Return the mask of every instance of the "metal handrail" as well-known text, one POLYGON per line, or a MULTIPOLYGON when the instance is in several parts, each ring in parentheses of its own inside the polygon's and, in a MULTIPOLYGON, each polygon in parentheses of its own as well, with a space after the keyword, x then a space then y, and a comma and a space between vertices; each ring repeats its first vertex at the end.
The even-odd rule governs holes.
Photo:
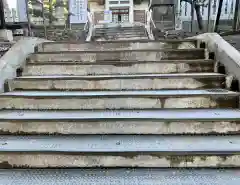
POLYGON ((149 3, 148 8, 145 12, 145 28, 148 34, 149 39, 153 40, 155 39, 153 34, 152 31, 152 25, 155 29, 156 27, 156 26, 152 18, 152 10, 151 8, 152 4, 152 0, 150 0, 149 3))
POLYGON ((85 33, 87 30, 87 26, 88 28, 88 34, 86 40, 87 42, 91 41, 95 25, 94 24, 94 14, 88 11, 88 15, 87 16, 88 18, 86 24, 84 25, 84 29, 85 33))
POLYGON ((149 11, 149 9, 145 11, 145 28, 148 34, 149 39, 153 40, 155 39, 153 34, 152 31, 152 25, 155 29, 156 27, 156 26, 152 18, 152 10, 150 9, 149 11))

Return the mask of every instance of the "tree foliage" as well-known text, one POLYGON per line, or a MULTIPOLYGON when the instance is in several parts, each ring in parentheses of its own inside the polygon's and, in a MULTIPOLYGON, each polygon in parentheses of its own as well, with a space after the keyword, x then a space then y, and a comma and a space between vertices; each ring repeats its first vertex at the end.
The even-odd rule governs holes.
POLYGON ((48 19, 50 24, 54 22, 52 21, 56 21, 58 20, 54 13, 58 7, 63 7, 64 9, 65 22, 67 19, 68 15, 67 0, 60 0, 62 1, 56 0, 45 0, 41 1, 44 3, 42 5, 36 0, 29 0, 28 2, 28 6, 29 12, 32 16, 37 17, 42 17, 44 13, 44 17, 47 19, 48 19), (39 7, 41 6, 43 5, 43 9, 39 8, 35 8, 35 7, 39 7))

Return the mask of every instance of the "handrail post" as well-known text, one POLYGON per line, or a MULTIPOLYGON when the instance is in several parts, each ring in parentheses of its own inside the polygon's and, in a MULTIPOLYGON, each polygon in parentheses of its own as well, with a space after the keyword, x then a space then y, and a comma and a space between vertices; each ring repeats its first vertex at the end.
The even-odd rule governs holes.
POLYGON ((86 40, 87 42, 91 41, 92 36, 94 29, 94 21, 93 14, 92 13, 88 11, 88 15, 87 16, 88 18, 86 23, 84 27, 84 31, 86 31, 86 27, 88 23, 89 24, 88 29, 88 34, 86 40))

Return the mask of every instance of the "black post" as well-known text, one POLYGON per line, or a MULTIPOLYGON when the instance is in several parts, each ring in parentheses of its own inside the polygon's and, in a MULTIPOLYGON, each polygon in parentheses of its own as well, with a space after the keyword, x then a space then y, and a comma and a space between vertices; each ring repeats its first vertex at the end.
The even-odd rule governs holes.
POLYGON ((67 8, 66 6, 67 10, 67 21, 66 19, 67 28, 70 28, 71 30, 70 20, 71 14, 69 6, 69 1, 67 1, 67 8))
POLYGON ((203 29, 203 22, 200 9, 200 5, 199 5, 195 3, 195 5, 194 3, 197 18, 199 30, 202 31, 203 29))
POLYGON ((195 2, 196 1, 192 0, 191 5, 191 32, 193 32, 194 20, 194 14, 195 2))
POLYGON ((234 16, 233 25, 232 29, 233 27, 233 31, 236 31, 237 29, 238 18, 239 4, 240 1, 238 0, 236 0, 235 9, 234 16))
POLYGON ((220 18, 221 14, 222 7, 223 1, 224 0, 220 0, 219 3, 217 14, 217 15, 214 27, 214 32, 217 32, 220 18))
POLYGON ((4 12, 4 5, 2 0, 0 0, 0 21, 1 25, 0 23, 0 29, 5 29, 6 27, 5 17, 4 12))
POLYGON ((207 32, 211 31, 210 27, 211 23, 211 10, 212 0, 209 0, 208 5, 208 19, 207 28, 207 32))

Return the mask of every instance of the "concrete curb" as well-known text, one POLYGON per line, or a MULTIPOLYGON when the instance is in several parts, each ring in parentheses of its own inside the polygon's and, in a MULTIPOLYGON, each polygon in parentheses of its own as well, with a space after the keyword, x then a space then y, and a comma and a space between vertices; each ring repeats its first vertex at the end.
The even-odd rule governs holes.
POLYGON ((1 74, 0 83, 0 91, 3 92, 4 90, 4 84, 7 79, 14 79, 12 78, 16 77, 16 72, 17 68, 21 67, 24 63, 28 55, 34 52, 34 50, 35 46, 41 43, 45 42, 49 42, 48 40, 32 37, 24 37, 17 42, 10 48, 8 52, 6 52, 4 56, 0 58, 0 76, 1 74))
POLYGON ((196 39, 198 40, 206 43, 206 46, 209 51, 210 52, 214 52, 216 61, 219 62, 225 66, 226 71, 229 75, 233 75, 239 82, 240 84, 240 52, 236 49, 230 44, 222 38, 219 34, 215 33, 207 33, 196 36, 189 38, 192 39, 196 39))

